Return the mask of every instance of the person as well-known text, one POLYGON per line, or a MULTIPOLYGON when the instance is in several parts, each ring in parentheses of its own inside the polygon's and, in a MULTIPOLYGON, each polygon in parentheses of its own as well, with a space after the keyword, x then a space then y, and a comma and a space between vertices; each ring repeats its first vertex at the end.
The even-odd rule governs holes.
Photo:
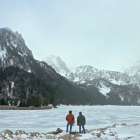
POLYGON ((79 133, 81 133, 81 125, 85 134, 86 132, 85 131, 85 127, 84 126, 86 122, 85 116, 81 114, 83 113, 81 112, 79 112, 79 116, 77 118, 77 124, 79 127, 79 133))
POLYGON ((69 132, 71 135, 72 128, 72 124, 73 126, 75 121, 74 120, 74 114, 73 116, 72 111, 69 111, 69 113, 66 117, 67 123, 67 130, 66 130, 68 133, 68 128, 70 124, 70 132, 69 132))

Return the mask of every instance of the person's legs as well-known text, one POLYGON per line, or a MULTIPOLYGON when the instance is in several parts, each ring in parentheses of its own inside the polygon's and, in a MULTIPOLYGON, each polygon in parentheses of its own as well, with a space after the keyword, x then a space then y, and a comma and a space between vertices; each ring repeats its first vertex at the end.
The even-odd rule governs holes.
POLYGON ((68 131, 69 124, 67 122, 67 130, 65 131, 69 132, 68 131))
POLYGON ((72 125, 70 125, 70 135, 72 130, 72 125))
POLYGON ((79 133, 81 133, 81 125, 79 125, 79 133))
POLYGON ((85 129, 83 124, 82 127, 85 134, 85 129))

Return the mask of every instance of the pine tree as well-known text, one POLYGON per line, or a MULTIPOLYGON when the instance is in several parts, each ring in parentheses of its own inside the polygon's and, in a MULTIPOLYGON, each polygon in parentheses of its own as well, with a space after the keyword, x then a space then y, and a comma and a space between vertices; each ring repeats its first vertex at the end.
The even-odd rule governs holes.
POLYGON ((47 106, 48 104, 48 99, 46 97, 43 103, 43 105, 47 106))
POLYGON ((53 96, 53 104, 52 102, 54 108, 55 107, 57 106, 57 100, 56 96, 53 96))
POLYGON ((11 82, 9 82, 9 90, 11 93, 11 82))
POLYGON ((31 98, 28 98, 27 101, 27 106, 26 104, 27 107, 32 106, 32 102, 31 98))
POLYGON ((25 101, 24 103, 23 101, 23 107, 26 107, 27 106, 25 101))
POLYGON ((0 98, 0 105, 8 105, 8 104, 3 97, 1 100, 0 98))

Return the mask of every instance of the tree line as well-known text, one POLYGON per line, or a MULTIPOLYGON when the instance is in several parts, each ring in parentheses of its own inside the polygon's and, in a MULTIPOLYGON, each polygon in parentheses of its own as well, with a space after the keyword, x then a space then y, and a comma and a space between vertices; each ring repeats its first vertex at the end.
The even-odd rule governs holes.
POLYGON ((19 106, 20 107, 27 107, 32 106, 37 107, 44 106, 48 106, 48 104, 52 104, 54 108, 55 107, 57 106, 57 100, 56 96, 53 96, 53 95, 49 93, 49 95, 48 93, 46 97, 43 97, 43 99, 39 98, 41 97, 36 96, 32 96, 28 98, 26 99, 28 100, 21 100, 19 106))

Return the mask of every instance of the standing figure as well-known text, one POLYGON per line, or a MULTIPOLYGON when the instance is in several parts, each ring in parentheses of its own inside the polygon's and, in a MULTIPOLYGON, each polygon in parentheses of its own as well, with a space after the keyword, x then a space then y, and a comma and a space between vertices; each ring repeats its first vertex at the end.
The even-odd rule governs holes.
POLYGON ((79 133, 81 133, 81 125, 85 134, 86 133, 85 130, 84 126, 86 122, 85 116, 81 114, 83 113, 81 112, 79 112, 79 116, 77 118, 77 124, 79 127, 79 133))
POLYGON ((75 121, 74 120, 74 114, 73 116, 72 111, 69 111, 69 113, 66 117, 67 123, 67 130, 66 130, 68 133, 68 128, 70 124, 70 132, 69 132, 71 135, 72 128, 72 124, 73 126, 75 121))

